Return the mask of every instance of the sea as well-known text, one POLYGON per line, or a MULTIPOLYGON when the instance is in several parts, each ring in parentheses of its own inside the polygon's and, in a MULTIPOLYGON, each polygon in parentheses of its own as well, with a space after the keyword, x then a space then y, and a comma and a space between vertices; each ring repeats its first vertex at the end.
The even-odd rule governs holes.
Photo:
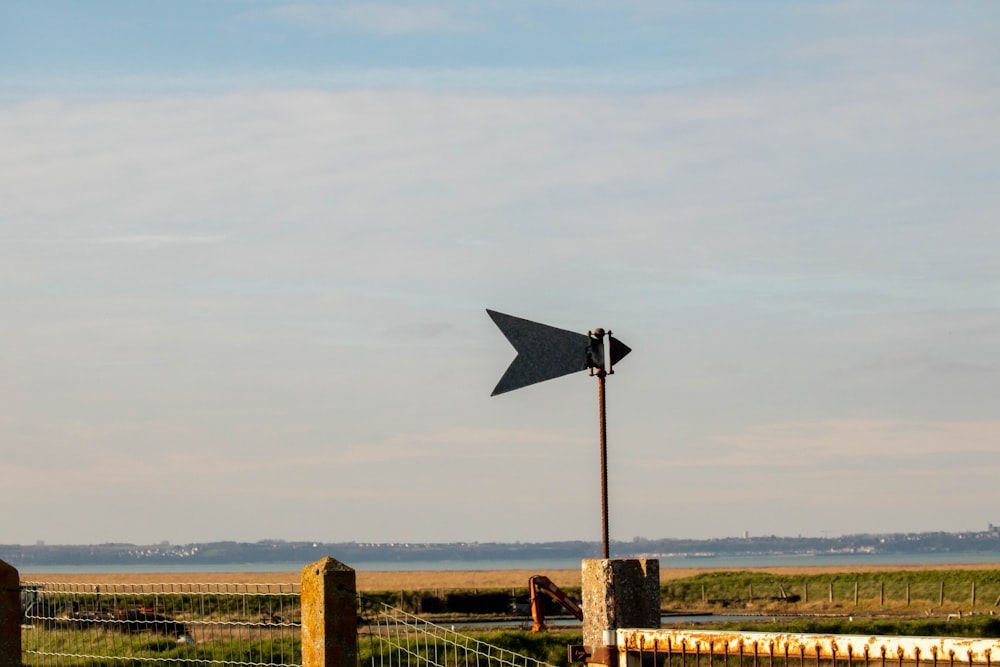
MULTIPOLYGON (((997 564, 1000 568, 1000 552, 965 552, 885 554, 840 554, 724 556, 646 556, 658 558, 661 569, 704 569, 708 568, 739 569, 766 567, 852 566, 865 566, 997 564)), ((22 572, 41 574, 77 574, 175 572, 291 572, 300 570, 309 563, 293 562, 207 563, 187 561, 172 563, 138 561, 130 564, 88 565, 30 565, 20 566, 15 562, 9 563, 22 572)), ((499 570, 532 570, 540 572, 581 568, 581 559, 563 558, 547 559, 365 561, 345 564, 360 572, 423 571, 457 570, 466 571, 499 570)))

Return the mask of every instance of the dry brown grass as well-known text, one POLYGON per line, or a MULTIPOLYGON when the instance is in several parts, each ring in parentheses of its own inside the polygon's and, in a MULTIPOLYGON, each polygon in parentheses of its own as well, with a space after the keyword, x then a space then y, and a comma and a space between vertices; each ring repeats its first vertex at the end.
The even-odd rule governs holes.
MULTIPOLYGON (((531 570, 510 570, 470 571, 451 570, 447 571, 416 571, 356 572, 358 591, 505 589, 527 587, 528 578, 538 572, 531 570)), ((185 583, 225 583, 270 584, 297 583, 300 579, 300 572, 213 572, 207 573, 173 572, 76 574, 34 574, 27 572, 20 574, 21 581, 106 584, 185 583)), ((543 573, 561 587, 578 587, 580 583, 580 572, 576 570, 554 570, 543 573)))
MULTIPOLYGON (((359 591, 507 589, 527 588, 528 577, 535 574, 545 574, 557 585, 563 588, 578 588, 581 584, 581 570, 575 569, 540 571, 517 569, 483 571, 473 570, 357 572, 357 586, 359 591)), ((110 584, 173 583, 240 583, 261 584, 297 583, 301 572, 217 572, 205 573, 173 572, 78 574, 34 574, 27 572, 21 574, 21 581, 110 584)), ((898 571, 956 570, 973 570, 996 569, 996 564, 937 564, 933 565, 903 565, 739 568, 743 570, 786 575, 898 571)), ((738 568, 669 568, 660 570, 661 581, 688 577, 706 572, 734 570, 738 568)))

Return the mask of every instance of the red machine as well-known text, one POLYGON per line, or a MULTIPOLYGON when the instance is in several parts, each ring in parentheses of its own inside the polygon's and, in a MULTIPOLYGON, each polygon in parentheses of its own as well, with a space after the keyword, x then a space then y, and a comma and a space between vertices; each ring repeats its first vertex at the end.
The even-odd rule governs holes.
POLYGON ((569 597, 548 578, 542 575, 533 575, 529 580, 530 601, 531 613, 534 622, 532 632, 546 631, 541 594, 546 594, 562 606, 579 620, 583 621, 583 610, 576 602, 569 597))

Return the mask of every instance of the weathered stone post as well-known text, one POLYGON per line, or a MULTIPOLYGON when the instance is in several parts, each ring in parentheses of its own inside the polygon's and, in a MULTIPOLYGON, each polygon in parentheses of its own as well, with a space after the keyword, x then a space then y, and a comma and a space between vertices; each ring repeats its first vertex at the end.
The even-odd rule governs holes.
POLYGON ((19 574, 16 568, 0 560, 0 665, 18 666, 22 664, 21 626, 20 621, 21 614, 19 586, 19 574))
POLYGON ((304 568, 301 575, 301 597, 302 617, 301 638, 303 667, 357 667, 357 614, 356 575, 354 570, 330 557, 326 557, 304 568))
POLYGON ((661 603, 659 573, 659 562, 655 559, 587 559, 582 562, 583 643, 590 653, 589 662, 610 666, 617 665, 616 630, 620 628, 632 628, 653 629, 660 627, 661 603))

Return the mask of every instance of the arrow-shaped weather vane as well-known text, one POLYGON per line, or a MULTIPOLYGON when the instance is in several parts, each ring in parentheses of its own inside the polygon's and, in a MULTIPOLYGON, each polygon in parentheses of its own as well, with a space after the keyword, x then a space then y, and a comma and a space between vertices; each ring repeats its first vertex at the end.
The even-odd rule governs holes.
POLYGON ((589 368, 596 375, 602 370, 609 374, 613 373, 612 366, 630 352, 630 348, 607 333, 611 351, 609 362, 605 367, 604 342, 605 332, 600 328, 587 335, 557 328, 487 309, 489 315, 518 353, 491 394, 496 395, 589 368))
POLYGON ((597 375, 599 384, 603 544, 603 559, 609 559, 609 544, 607 486, 607 449, 605 403, 605 376, 613 373, 613 366, 630 352, 630 348, 600 327, 584 335, 486 309, 488 314, 515 349, 517 355, 492 392, 492 396, 579 371, 589 369, 591 375, 597 375))

